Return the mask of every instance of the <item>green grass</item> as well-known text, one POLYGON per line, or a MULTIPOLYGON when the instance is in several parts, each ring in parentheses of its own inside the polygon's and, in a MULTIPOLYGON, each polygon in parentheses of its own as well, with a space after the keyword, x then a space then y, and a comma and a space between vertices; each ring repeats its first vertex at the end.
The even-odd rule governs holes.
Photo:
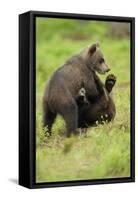
MULTIPOLYGON (((56 19, 50 19, 38 18, 36 24, 36 70, 37 74, 36 81, 36 182, 44 182, 59 181, 93 179, 104 178, 126 177, 130 177, 130 42, 128 37, 119 40, 110 36, 107 37, 108 29, 108 23, 95 21, 87 23, 70 20, 56 19), (59 115, 53 127, 53 133, 51 138, 44 137, 44 131, 42 128, 42 98, 45 87, 49 79, 55 70, 64 63, 67 58, 78 52, 84 47, 95 42, 97 40, 99 40, 106 59, 111 68, 113 73, 117 76, 117 82, 114 91, 113 97, 116 105, 117 113, 114 121, 109 124, 99 125, 96 127, 89 128, 86 135, 74 136, 70 138, 64 138, 65 125, 63 120, 59 115)), ((106 76, 100 76, 103 81, 106 76)))

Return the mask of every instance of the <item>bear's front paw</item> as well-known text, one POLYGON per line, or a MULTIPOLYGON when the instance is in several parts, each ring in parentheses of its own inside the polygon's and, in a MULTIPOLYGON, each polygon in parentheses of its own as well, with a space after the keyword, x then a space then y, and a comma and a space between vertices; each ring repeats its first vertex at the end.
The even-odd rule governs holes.
POLYGON ((112 89, 116 82, 116 76, 112 74, 111 74, 106 77, 105 86, 108 92, 110 93, 112 89))
POLYGON ((106 81, 111 81, 115 83, 116 81, 116 76, 114 74, 110 74, 106 77, 106 81))

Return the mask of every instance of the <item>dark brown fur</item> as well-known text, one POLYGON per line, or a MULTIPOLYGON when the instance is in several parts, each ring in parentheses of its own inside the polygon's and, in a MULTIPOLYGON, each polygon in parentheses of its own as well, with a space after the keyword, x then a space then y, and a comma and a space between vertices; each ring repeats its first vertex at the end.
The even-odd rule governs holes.
POLYGON ((83 128, 87 128, 85 127, 96 125, 97 121, 99 125, 99 123, 109 122, 114 119, 116 112, 116 110, 114 102, 112 98, 111 92, 113 87, 114 87, 116 81, 116 77, 113 75, 109 75, 106 79, 105 83, 105 87, 103 84, 103 88, 104 92, 103 93, 96 102, 93 102, 87 101, 87 93, 86 96, 79 93, 77 98, 76 99, 78 106, 79 110, 78 127, 83 128))

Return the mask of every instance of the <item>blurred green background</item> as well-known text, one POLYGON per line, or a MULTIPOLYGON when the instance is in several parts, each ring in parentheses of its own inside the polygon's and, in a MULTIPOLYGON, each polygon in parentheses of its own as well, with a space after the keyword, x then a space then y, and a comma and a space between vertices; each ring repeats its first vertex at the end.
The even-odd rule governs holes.
MULTIPOLYGON (((61 19, 39 18, 37 16, 36 21, 36 182, 66 181, 71 180, 99 179, 103 178, 130 177, 130 37, 129 24, 121 23, 97 21, 87 21, 79 20, 61 19), (115 119, 112 123, 89 128, 86 135, 74 136, 67 138, 64 137, 65 125, 63 120, 59 115, 53 127, 53 133, 51 138, 44 137, 44 131, 42 128, 42 96, 47 83, 54 71, 58 68, 71 56, 87 46, 98 41, 100 41, 100 46, 111 69, 111 73, 114 73, 117 77, 117 82, 114 91, 113 96, 116 106, 117 113, 115 119)), ((105 79, 105 75, 99 77, 104 81, 105 79)))

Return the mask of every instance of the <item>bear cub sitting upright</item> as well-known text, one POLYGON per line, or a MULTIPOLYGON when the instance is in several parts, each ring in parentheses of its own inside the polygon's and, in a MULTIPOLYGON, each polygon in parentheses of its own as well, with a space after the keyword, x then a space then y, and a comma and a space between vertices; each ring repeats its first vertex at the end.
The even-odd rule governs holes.
MULTIPOLYGON (((50 80, 44 93, 43 100, 43 126, 47 128, 49 135, 51 135, 52 126, 58 113, 62 116, 66 123, 66 136, 69 137, 73 133, 77 133, 78 123, 78 107, 75 99, 78 94, 78 91, 83 87, 85 88, 87 96, 88 101, 92 102, 97 101, 103 92, 102 85, 99 81, 99 79, 96 73, 104 74, 110 70, 108 66, 105 61, 105 59, 103 54, 98 43, 90 45, 83 50, 79 53, 75 55, 70 58, 59 68, 55 71, 50 80)), ((91 115, 95 116, 95 112, 91 115)))

